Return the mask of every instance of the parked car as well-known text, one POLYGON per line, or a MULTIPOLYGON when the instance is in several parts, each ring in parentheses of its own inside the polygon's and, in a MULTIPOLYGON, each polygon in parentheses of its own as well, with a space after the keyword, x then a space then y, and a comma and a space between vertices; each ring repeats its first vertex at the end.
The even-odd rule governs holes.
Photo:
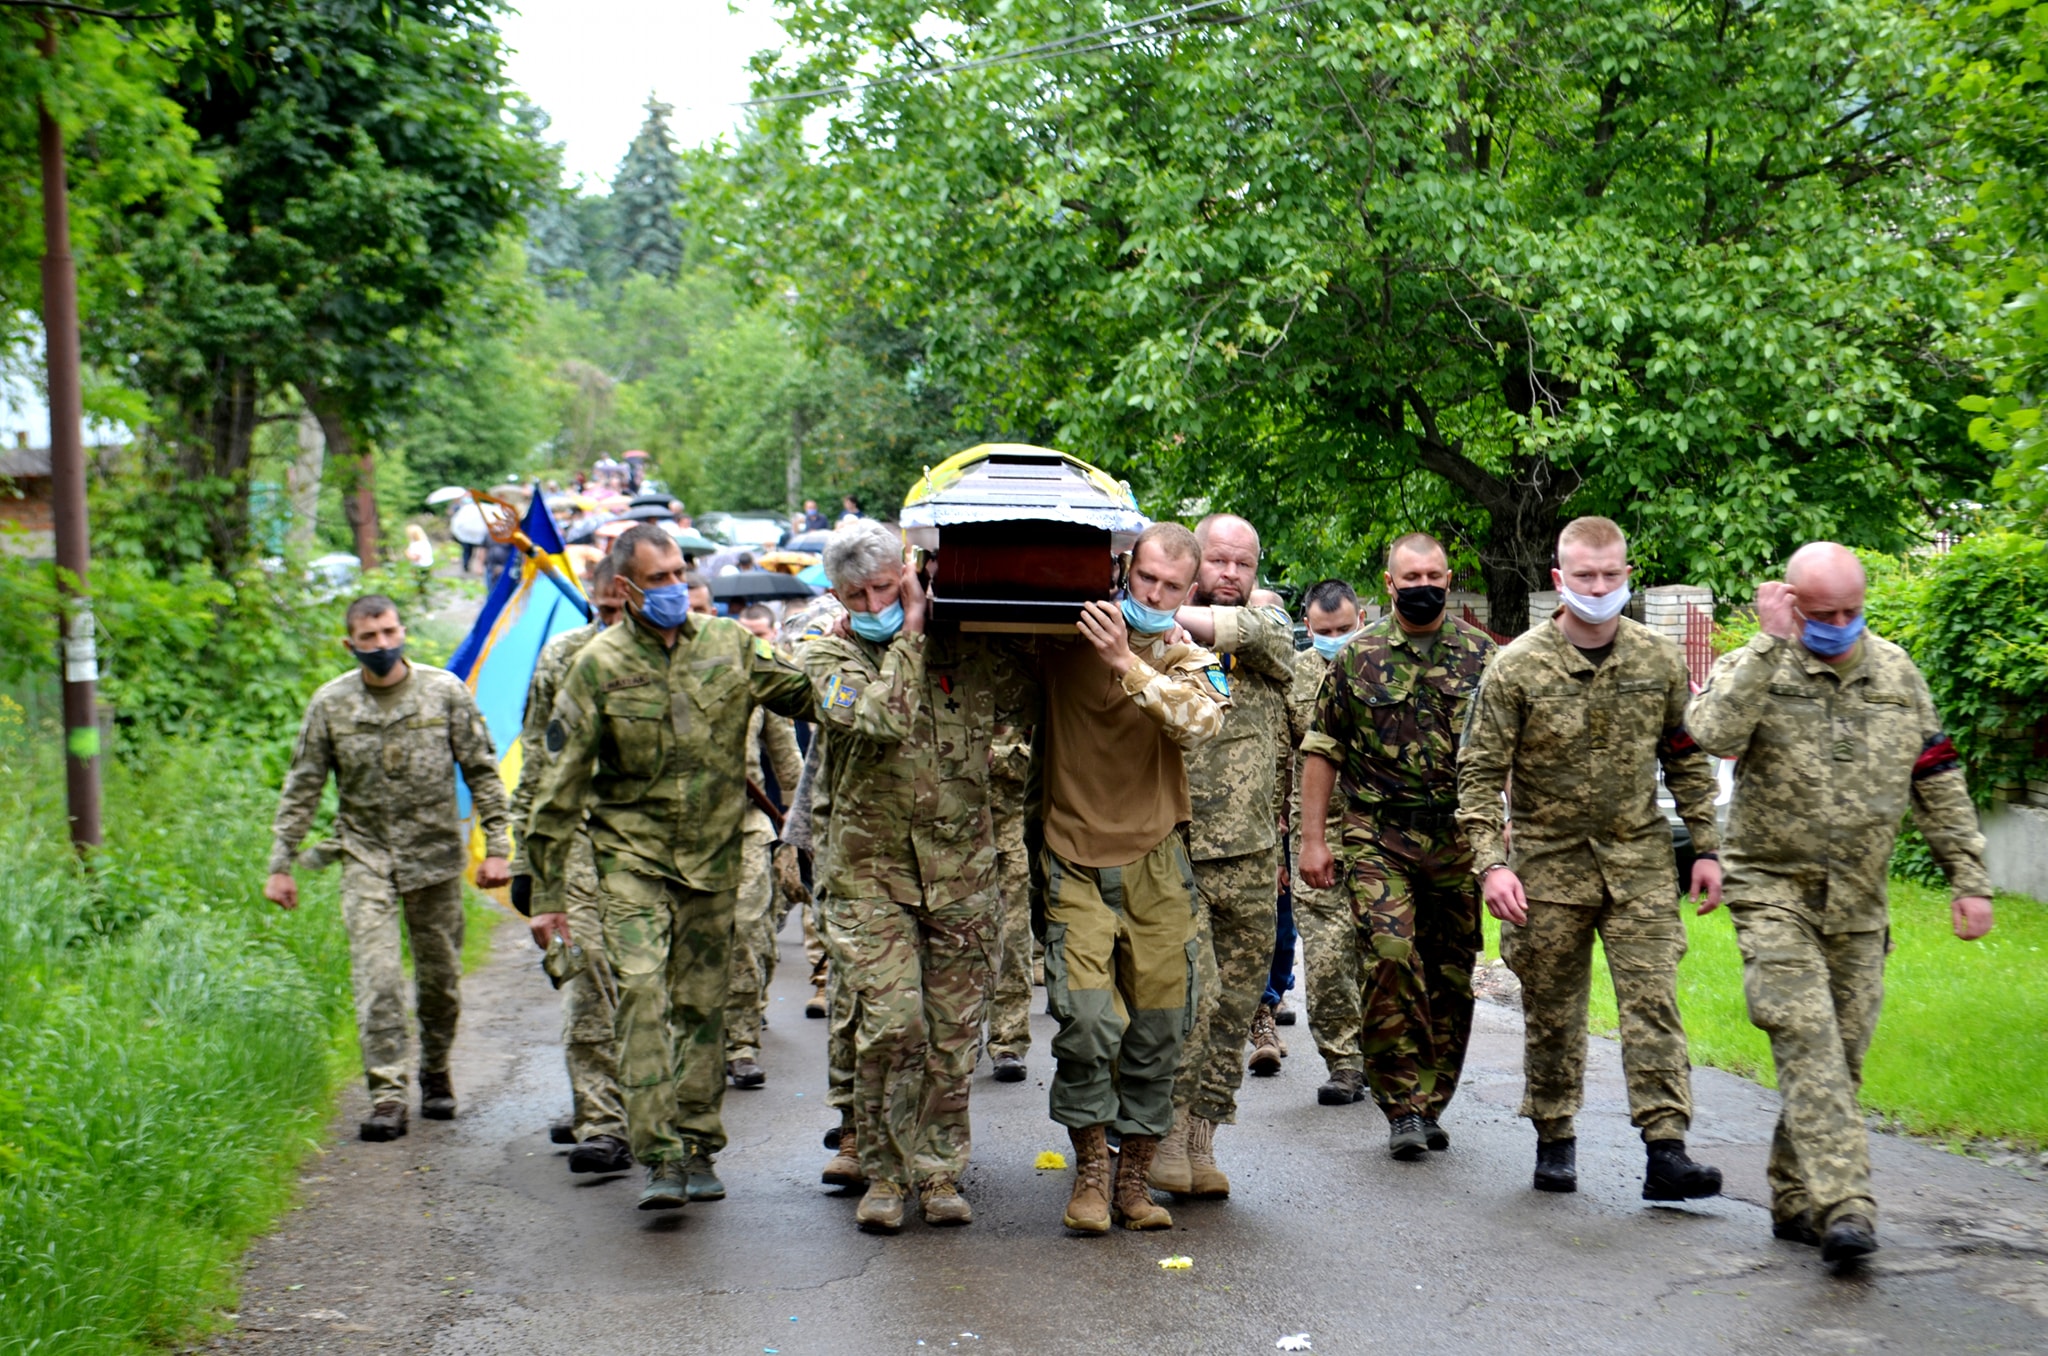
POLYGON ((731 546, 749 549, 759 552, 775 549, 786 530, 786 523, 769 515, 722 512, 713 512, 695 516, 694 522, 706 536, 731 546))

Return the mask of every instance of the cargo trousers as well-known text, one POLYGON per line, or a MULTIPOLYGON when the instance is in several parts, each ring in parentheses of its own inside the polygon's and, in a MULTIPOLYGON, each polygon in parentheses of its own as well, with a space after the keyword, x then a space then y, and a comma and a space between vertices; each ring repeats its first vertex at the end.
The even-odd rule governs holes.
POLYGON ((342 916, 349 941, 352 985, 361 1052, 371 1104, 405 1100, 408 1084, 406 1065, 407 1027, 402 950, 408 940, 413 954, 415 999, 419 1029, 419 1068, 425 1072, 446 1072, 460 1012, 460 981, 464 923, 461 875, 406 891, 351 859, 344 859, 341 887, 342 916))

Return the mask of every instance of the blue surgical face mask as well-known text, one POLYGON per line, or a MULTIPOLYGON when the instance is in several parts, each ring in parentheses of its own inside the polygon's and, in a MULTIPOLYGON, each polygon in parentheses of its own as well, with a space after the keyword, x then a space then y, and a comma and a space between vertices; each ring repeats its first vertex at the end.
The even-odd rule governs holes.
POLYGON ((1144 634, 1158 634, 1170 630, 1175 624, 1175 612, 1171 610, 1156 610, 1142 604, 1127 592, 1121 603, 1122 614, 1131 630, 1144 634))
POLYGON ((1803 620, 1802 641, 1806 648, 1815 654, 1827 658, 1838 657, 1848 652, 1865 630, 1866 618, 1859 614, 1851 623, 1840 625, 1827 623, 1808 618, 1803 620))
POLYGON ((679 583, 641 591, 640 614, 649 625, 665 629, 680 626, 689 614, 689 590, 686 584, 679 583))
POLYGON ((900 599, 879 613, 849 611, 849 624, 852 631, 861 638, 878 643, 885 643, 891 640, 902 628, 906 614, 900 599))
POLYGON ((1358 634, 1358 628, 1335 636, 1317 634, 1310 637, 1312 646, 1319 655, 1327 661, 1334 661, 1343 648, 1358 634))

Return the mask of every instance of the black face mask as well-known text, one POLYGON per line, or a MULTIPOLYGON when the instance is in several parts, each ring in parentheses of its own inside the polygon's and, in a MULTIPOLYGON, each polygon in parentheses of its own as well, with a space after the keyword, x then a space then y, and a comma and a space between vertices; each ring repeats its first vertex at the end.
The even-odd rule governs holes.
POLYGON ((350 652, 370 673, 379 678, 386 677, 403 658, 403 644, 390 648, 371 650, 358 650, 351 646, 350 652))
POLYGON ((1396 589, 1395 607, 1401 618, 1414 625, 1423 625, 1435 620, 1444 612, 1447 596, 1446 589, 1438 586, 1424 585, 1396 589))

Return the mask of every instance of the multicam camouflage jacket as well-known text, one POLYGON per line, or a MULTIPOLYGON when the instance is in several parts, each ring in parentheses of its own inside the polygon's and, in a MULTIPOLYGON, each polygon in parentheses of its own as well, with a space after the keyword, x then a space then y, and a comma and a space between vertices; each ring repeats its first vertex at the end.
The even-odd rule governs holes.
POLYGON ((997 656, 997 645, 978 636, 903 632, 884 645, 854 637, 822 636, 804 643, 800 656, 813 688, 816 718, 828 740, 821 778, 833 810, 828 820, 823 889, 837 899, 885 899, 937 909, 995 886, 997 862, 989 802, 991 740, 999 719, 1013 720, 1023 693, 1014 660, 997 656))
POLYGON ((756 705, 793 717, 809 709, 809 682, 789 658, 732 620, 691 615, 667 650, 659 634, 636 619, 612 627, 577 653, 552 708, 543 740, 552 762, 537 790, 527 832, 535 914, 560 910, 568 843, 586 815, 599 873, 626 870, 673 879, 697 891, 716 892, 736 887, 740 852, 739 829, 749 801, 744 789, 749 714, 756 705))
MULTIPOLYGON (((1297 652, 1294 658, 1294 675, 1287 699, 1288 736, 1291 759, 1291 784, 1288 819, 1298 828, 1302 822, 1302 773, 1307 759, 1300 752, 1304 740, 1313 725, 1321 686, 1330 664, 1313 647, 1297 652)), ((1341 782, 1333 782, 1325 823, 1332 828, 1341 824, 1346 802, 1341 782)))
POLYGON ((1300 751, 1336 764, 1348 839, 1358 830, 1369 836, 1379 816, 1401 812, 1447 811, 1457 800, 1458 736, 1483 673, 1498 648, 1485 631, 1449 616, 1434 637, 1411 637, 1391 614, 1367 625, 1328 665, 1300 751))
POLYGON ((1677 643, 1624 617, 1607 658, 1598 665, 1572 644, 1555 621, 1537 625, 1499 652, 1483 678, 1467 722, 1460 753, 1458 824, 1468 835, 1476 871, 1504 861, 1519 875, 1528 898, 1588 906, 1676 888, 1670 830, 1657 802, 1658 767, 1699 853, 1714 852, 1720 842, 1714 813, 1715 777, 1710 762, 1685 727, 1690 678, 1677 643), (1503 851, 1503 795, 1512 786, 1513 855, 1503 851))
POLYGON ((1218 735, 1185 756, 1191 808, 1190 858, 1205 861, 1262 851, 1277 842, 1277 821, 1283 808, 1281 768, 1285 766, 1287 729, 1286 695, 1292 682, 1292 627, 1281 608, 1216 607, 1213 611, 1216 631, 1213 648, 1229 681, 1231 704, 1218 735))
POLYGON ((377 702, 357 669, 327 682, 312 697, 294 747, 275 820, 270 873, 286 872, 311 823, 330 772, 336 778, 340 798, 333 831, 342 854, 406 891, 459 876, 468 864, 467 846, 457 813, 456 768, 460 768, 490 855, 504 857, 509 851, 505 797, 489 732, 467 686, 447 671, 409 661, 410 672, 388 709, 377 702))
POLYGON ((545 730, 559 686, 576 654, 605 629, 601 623, 594 622, 551 638, 540 651, 529 687, 520 740, 520 759, 511 801, 511 822, 514 856, 511 864, 514 875, 524 874, 526 827, 536 792, 549 760, 545 742, 545 730))
POLYGON ((1724 893, 1732 902, 1783 905, 1805 913, 1825 932, 1875 931, 1888 925, 1886 872, 1900 822, 1908 808, 1958 896, 1990 894, 1977 819, 1954 746, 1943 731, 1924 678, 1901 647, 1867 633, 1857 655, 1839 666, 1823 660, 1798 643, 1765 634, 1718 660, 1706 688, 1690 704, 1687 726, 1708 753, 1739 759, 1724 858, 1724 893))

